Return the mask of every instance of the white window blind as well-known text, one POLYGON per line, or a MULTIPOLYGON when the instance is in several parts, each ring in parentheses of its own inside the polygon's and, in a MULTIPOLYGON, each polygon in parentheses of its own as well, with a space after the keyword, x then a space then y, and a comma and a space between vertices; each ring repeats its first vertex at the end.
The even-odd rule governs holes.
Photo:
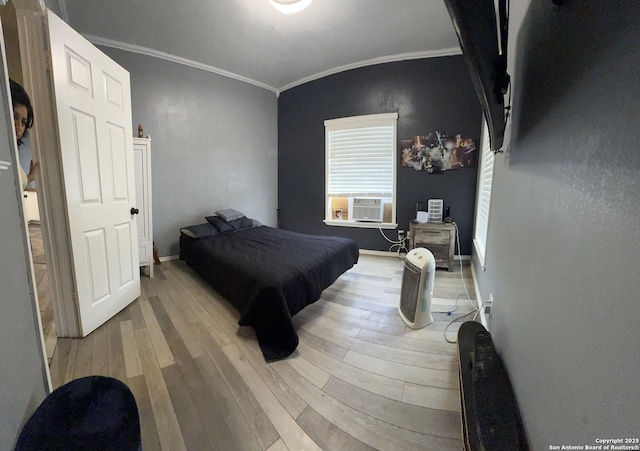
POLYGON ((483 269, 485 267, 486 247, 488 232, 492 184, 494 168, 494 154, 491 150, 487 124, 483 122, 481 145, 481 162, 478 185, 478 190, 476 206, 475 231, 474 234, 474 245, 483 269))
POLYGON ((377 195, 384 197, 390 197, 393 190, 393 176, 390 172, 393 162, 393 157, 390 149, 393 145, 393 126, 377 126, 345 130, 338 130, 329 132, 329 178, 328 191, 330 195, 358 196, 377 195))

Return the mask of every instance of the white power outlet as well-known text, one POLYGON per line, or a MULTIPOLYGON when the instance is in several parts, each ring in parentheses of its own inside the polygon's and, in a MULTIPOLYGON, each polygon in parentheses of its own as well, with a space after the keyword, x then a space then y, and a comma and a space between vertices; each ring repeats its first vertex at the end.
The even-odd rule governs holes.
POLYGON ((399 241, 401 241, 405 239, 405 231, 403 230, 398 230, 397 235, 398 242, 399 241))
POLYGON ((480 321, 487 330, 490 330, 491 313, 495 306, 495 302, 492 293, 490 293, 489 300, 485 302, 480 313, 480 321))
POLYGON ((491 315, 492 310, 495 306, 494 305, 494 299, 492 293, 490 293, 489 299, 485 304, 484 309, 484 313, 489 316, 491 315))

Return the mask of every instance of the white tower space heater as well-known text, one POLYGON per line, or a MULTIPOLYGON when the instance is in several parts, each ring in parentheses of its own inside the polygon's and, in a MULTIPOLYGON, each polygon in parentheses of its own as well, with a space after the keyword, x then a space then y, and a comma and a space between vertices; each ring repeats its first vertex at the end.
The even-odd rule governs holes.
POLYGON ((408 253, 404 261, 404 269, 402 278, 401 295, 399 307, 399 313, 404 322, 411 328, 418 329, 425 327, 433 322, 433 318, 431 312, 431 304, 432 300, 435 275, 435 259, 432 253, 428 249, 422 248, 415 248, 408 253))

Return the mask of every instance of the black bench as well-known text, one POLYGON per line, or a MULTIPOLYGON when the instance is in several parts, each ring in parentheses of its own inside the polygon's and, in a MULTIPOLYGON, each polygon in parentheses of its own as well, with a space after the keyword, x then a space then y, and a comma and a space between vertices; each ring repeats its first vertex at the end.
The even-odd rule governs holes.
POLYGON ((495 349, 491 335, 480 322, 468 321, 462 324, 458 332, 458 370, 460 379, 461 407, 463 438, 466 450, 525 450, 529 449, 512 387, 502 360, 495 349))

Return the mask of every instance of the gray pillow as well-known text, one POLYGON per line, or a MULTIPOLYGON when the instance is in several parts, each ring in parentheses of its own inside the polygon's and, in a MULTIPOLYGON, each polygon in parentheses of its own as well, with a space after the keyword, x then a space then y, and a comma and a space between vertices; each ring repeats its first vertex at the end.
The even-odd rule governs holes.
POLYGON ((221 234, 238 230, 254 227, 254 222, 252 219, 244 217, 244 216, 238 219, 230 221, 225 221, 218 216, 209 216, 204 218, 217 229, 221 234))
POLYGON ((246 216, 242 213, 236 210, 232 209, 225 209, 221 210, 216 210, 215 215, 221 218, 225 221, 228 222, 243 218, 246 216))

